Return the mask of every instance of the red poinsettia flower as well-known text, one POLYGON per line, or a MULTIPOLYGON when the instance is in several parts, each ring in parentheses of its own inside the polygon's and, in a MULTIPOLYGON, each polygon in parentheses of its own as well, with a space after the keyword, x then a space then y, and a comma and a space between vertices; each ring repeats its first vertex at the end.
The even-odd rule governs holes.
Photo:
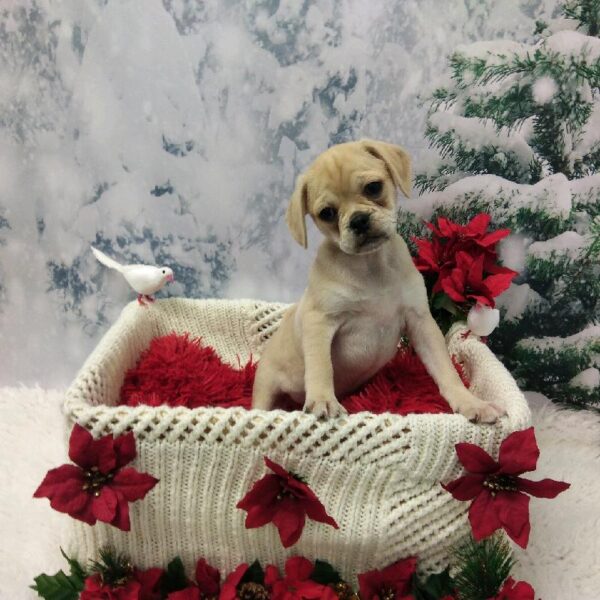
POLYGON ((248 563, 242 563, 230 574, 226 578, 222 585, 219 597, 219 600, 237 600, 237 588, 249 567, 248 563))
POLYGON ((492 600, 535 600, 535 594, 534 590, 530 584, 523 581, 517 582, 511 577, 509 577, 502 588, 492 600))
POLYGON ((358 575, 359 589, 362 600, 384 600, 390 598, 397 600, 412 600, 413 596, 411 591, 412 585, 412 579, 416 571, 417 558, 413 557, 409 557, 392 564, 382 570, 374 570, 358 575))
POLYGON ((220 572, 209 564, 203 557, 197 561, 195 574, 196 582, 182 590, 169 593, 168 600, 202 600, 205 598, 215 598, 219 595, 220 589, 220 572))
POLYGON ((485 256, 481 254, 475 258, 462 250, 456 254, 456 266, 446 278, 441 279, 440 284, 444 292, 454 301, 460 303, 477 303, 491 307, 495 306, 494 298, 506 290, 517 273, 509 269, 504 269, 504 272, 484 277, 484 266, 485 256))
POLYGON ((261 527, 271 522, 277 527, 282 544, 287 548, 297 542, 304 528, 306 515, 313 520, 327 524, 337 529, 338 525, 334 519, 328 515, 323 505, 308 485, 295 475, 287 471, 280 465, 265 457, 265 463, 274 473, 268 474, 254 484, 252 488, 236 506, 248 512, 245 523, 246 528, 254 528, 261 527))
POLYGON ((87 577, 84 583, 84 588, 80 594, 80 600, 158 600, 162 597, 160 587, 160 581, 164 573, 163 569, 155 568, 142 571, 134 568, 131 575, 126 581, 122 581, 112 585, 102 582, 102 577, 98 574, 87 577))
POLYGON ((333 589, 311 580, 310 577, 314 569, 313 563, 304 557, 292 557, 287 560, 284 567, 285 577, 281 578, 279 570, 274 565, 268 565, 265 571, 265 583, 271 590, 271 600, 337 600, 337 595, 333 589))
POLYGON ((438 217, 437 226, 432 223, 426 223, 427 227, 432 231, 433 235, 431 240, 417 238, 413 239, 418 249, 418 254, 414 260, 415 264, 420 271, 426 273, 434 273, 438 275, 431 292, 436 293, 442 291, 442 281, 449 277, 456 265, 458 252, 464 252, 476 260, 483 254, 483 272, 489 275, 513 273, 509 269, 499 266, 497 262, 496 243, 511 233, 509 229, 504 229, 491 232, 487 231, 491 218, 489 214, 479 213, 465 226, 453 222, 443 217, 438 217))
POLYGON ((246 563, 241 563, 225 580, 220 590, 219 600, 238 600, 247 597, 254 597, 258 588, 264 593, 268 592, 262 584, 251 582, 242 582, 250 566, 246 563))
POLYGON ((545 479, 536 482, 519 476, 524 473, 535 470, 539 454, 533 426, 525 430, 514 432, 504 439, 500 447, 498 461, 494 460, 490 455, 477 445, 466 443, 460 443, 455 446, 458 457, 468 474, 442 486, 456 498, 462 501, 473 501, 469 509, 469 516, 474 538, 478 541, 491 535, 494 531, 503 528, 512 540, 525 549, 527 545, 530 531, 529 510, 529 495, 542 498, 553 498, 570 487, 568 483, 545 479))
POLYGON ((491 221, 491 216, 486 213, 480 213, 464 226, 453 222, 443 217, 438 218, 437 228, 431 223, 426 224, 429 229, 433 232, 435 237, 447 240, 452 243, 459 243, 463 245, 463 249, 467 249, 470 242, 478 246, 484 250, 493 250, 497 242, 506 237, 510 234, 510 229, 503 229, 490 232, 486 231, 491 221))
POLYGON ((48 497, 52 508, 92 525, 99 521, 103 521, 125 531, 130 530, 129 509, 128 503, 141 499, 155 486, 158 480, 150 475, 125 466, 136 457, 135 439, 132 432, 113 438, 110 434, 95 440, 87 430, 77 424, 73 428, 69 443, 69 457, 75 464, 66 464, 49 471, 34 494, 35 498, 48 497))

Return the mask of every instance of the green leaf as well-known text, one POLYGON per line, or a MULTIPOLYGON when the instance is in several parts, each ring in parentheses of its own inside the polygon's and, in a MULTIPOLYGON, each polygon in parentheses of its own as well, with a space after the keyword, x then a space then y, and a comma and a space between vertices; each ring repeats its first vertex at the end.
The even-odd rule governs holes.
POLYGON ((415 575, 413 582, 413 594, 416 600, 438 600, 448 595, 453 595, 454 585, 449 573, 448 568, 442 572, 430 575, 425 582, 421 582, 415 575))
POLYGON ((62 569, 53 575, 42 574, 34 578, 35 584, 30 587, 37 592, 39 596, 47 600, 78 600, 79 594, 83 589, 86 576, 86 572, 76 559, 69 558, 61 548, 61 553, 68 563, 70 567, 70 574, 66 575, 62 569))
POLYGON ((314 581, 322 585, 328 585, 337 583, 342 581, 342 579, 337 571, 333 567, 332 565, 325 561, 317 559, 315 562, 315 566, 310 578, 314 581))
POLYGON ((441 293, 436 293, 432 300, 432 307, 435 309, 443 309, 456 316, 462 314, 460 310, 451 298, 447 294, 440 292, 441 293))
POLYGON ((188 587, 189 583, 185 573, 185 569, 182 561, 180 557, 175 557, 168 565, 165 573, 163 576, 161 583, 161 589, 164 596, 171 592, 179 591, 188 587))
POLYGON ((255 560, 248 568, 241 580, 240 583, 245 583, 250 582, 260 584, 264 584, 264 571, 259 561, 255 560))
POLYGON ((60 551, 62 555, 68 563, 70 568, 70 576, 76 580, 80 580, 83 589, 84 582, 87 576, 87 574, 84 569, 79 562, 75 559, 73 559, 66 555, 66 554, 61 547, 60 551))
POLYGON ((51 576, 42 574, 34 578, 35 585, 31 586, 37 593, 42 598, 46 600, 77 600, 81 591, 83 590, 83 583, 79 578, 68 576, 61 570, 51 576))

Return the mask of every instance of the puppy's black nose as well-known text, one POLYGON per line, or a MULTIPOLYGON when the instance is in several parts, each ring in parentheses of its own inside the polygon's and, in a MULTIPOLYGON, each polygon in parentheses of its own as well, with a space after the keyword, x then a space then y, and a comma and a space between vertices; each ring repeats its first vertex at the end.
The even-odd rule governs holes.
POLYGON ((358 212, 353 215, 350 220, 349 227, 351 230, 357 234, 361 234, 365 233, 369 230, 370 222, 370 213, 358 212))

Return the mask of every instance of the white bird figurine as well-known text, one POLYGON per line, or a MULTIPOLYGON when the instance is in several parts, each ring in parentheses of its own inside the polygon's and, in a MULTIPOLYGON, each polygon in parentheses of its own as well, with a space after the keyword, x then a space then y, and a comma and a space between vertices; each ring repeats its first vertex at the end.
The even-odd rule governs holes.
POLYGON ((169 268, 138 264, 128 265, 123 265, 114 260, 95 248, 91 247, 92 252, 98 261, 104 265, 121 273, 127 282, 138 294, 138 304, 145 305, 144 298, 150 302, 154 302, 153 294, 160 290, 166 283, 174 281, 173 271, 169 268))

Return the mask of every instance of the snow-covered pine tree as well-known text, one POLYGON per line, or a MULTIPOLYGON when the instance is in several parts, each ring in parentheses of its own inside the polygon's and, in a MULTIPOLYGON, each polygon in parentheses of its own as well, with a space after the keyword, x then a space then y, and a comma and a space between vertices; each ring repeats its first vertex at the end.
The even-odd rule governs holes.
MULTIPOLYGON (((575 0, 562 5, 562 17, 538 24, 532 46, 504 40, 460 46, 451 57, 448 83, 434 91, 429 108, 426 135, 437 156, 426 172, 418 173, 415 183, 423 194, 418 200, 421 216, 434 217, 441 214, 464 223, 477 212, 490 212, 495 227, 510 227, 515 234, 504 243, 501 254, 506 265, 522 272, 498 303, 503 312, 502 324, 489 341, 525 389, 539 390, 556 400, 576 405, 600 408, 600 261, 600 0, 575 0)), ((405 234, 415 232, 409 220, 404 225, 405 234)))

